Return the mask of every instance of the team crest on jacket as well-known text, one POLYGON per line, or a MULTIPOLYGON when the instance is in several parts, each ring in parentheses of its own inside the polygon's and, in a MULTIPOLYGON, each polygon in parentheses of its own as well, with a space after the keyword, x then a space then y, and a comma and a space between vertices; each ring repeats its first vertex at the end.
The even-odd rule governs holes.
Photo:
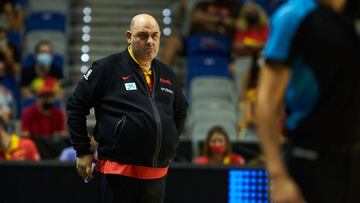
POLYGON ((136 83, 134 82, 130 82, 132 83, 125 83, 125 87, 127 91, 136 90, 137 90, 136 83))

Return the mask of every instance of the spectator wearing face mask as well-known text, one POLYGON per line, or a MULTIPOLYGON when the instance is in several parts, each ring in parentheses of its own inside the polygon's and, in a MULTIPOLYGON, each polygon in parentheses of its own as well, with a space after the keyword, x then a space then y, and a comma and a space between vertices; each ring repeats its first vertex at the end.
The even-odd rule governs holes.
POLYGON ((245 163, 245 158, 240 155, 233 153, 232 154, 231 145, 227 133, 222 127, 216 126, 209 131, 204 145, 203 152, 204 155, 197 158, 196 161, 197 164, 237 164, 244 165, 245 163))
POLYGON ((245 3, 240 11, 236 24, 236 30, 234 38, 234 48, 235 52, 239 55, 250 55, 262 49, 267 40, 269 31, 267 13, 255 2, 249 1, 245 3))
POLYGON ((54 106, 56 98, 56 94, 59 90, 59 86, 55 78, 49 77, 44 78, 38 78, 32 82, 32 86, 36 93, 36 103, 29 106, 24 109, 21 116, 21 130, 22 134, 26 136, 30 136, 36 138, 45 138, 52 137, 59 134, 62 138, 66 136, 65 127, 65 121, 64 114, 61 110, 54 106))
POLYGON ((54 77, 58 80, 62 78, 63 74, 61 68, 55 67, 53 64, 53 47, 50 41, 40 41, 35 48, 35 57, 36 63, 31 67, 25 67, 22 72, 21 83, 20 82, 21 90, 21 94, 22 98, 31 98, 33 95, 31 91, 30 85, 33 80, 38 77, 41 78, 48 76, 54 77))

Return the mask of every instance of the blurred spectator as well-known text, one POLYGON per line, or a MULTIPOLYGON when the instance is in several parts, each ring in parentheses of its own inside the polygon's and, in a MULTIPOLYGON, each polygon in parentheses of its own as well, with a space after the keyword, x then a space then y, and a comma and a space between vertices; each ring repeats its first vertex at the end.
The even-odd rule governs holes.
POLYGON ((36 63, 31 67, 24 67, 22 71, 21 82, 21 94, 22 98, 29 98, 33 97, 31 90, 30 85, 33 80, 38 77, 42 78, 46 76, 51 76, 59 80, 63 77, 63 74, 61 68, 55 67, 53 64, 53 46, 50 41, 40 41, 35 48, 35 57, 36 63))
POLYGON ((257 97, 257 88, 259 73, 258 57, 259 53, 254 53, 252 56, 252 63, 249 70, 248 70, 243 79, 244 83, 241 87, 245 87, 241 91, 242 95, 241 95, 239 103, 243 113, 241 119, 239 126, 239 131, 240 139, 244 141, 258 141, 255 122, 255 109, 257 97))
POLYGON ((165 44, 161 57, 163 61, 167 64, 172 65, 175 61, 175 56, 177 53, 182 54, 182 50, 187 46, 183 43, 186 43, 187 30, 188 17, 187 12, 188 4, 188 0, 180 0, 173 2, 170 7, 172 19, 171 25, 171 29, 173 33, 172 35, 166 38, 164 44, 165 44))
POLYGON ((238 18, 236 24, 236 32, 234 38, 234 46, 233 48, 237 55, 249 55, 262 49, 267 40, 269 31, 268 20, 266 12, 256 3, 251 1, 247 1, 242 7, 238 18))
POLYGON ((245 160, 242 156, 232 153, 231 146, 227 133, 222 127, 216 126, 209 131, 205 142, 203 151, 204 155, 205 156, 200 156, 196 159, 196 163, 199 164, 238 164, 242 165, 245 164, 245 160))
MULTIPOLYGON (((259 62, 260 52, 256 52, 252 54, 252 62, 250 68, 245 75, 243 79, 244 84, 242 85, 243 89, 241 91, 242 95, 240 97, 239 105, 243 113, 240 121, 239 122, 239 129, 238 136, 239 134, 239 139, 243 141, 256 142, 258 141, 258 134, 257 130, 255 114, 256 110, 257 94, 257 90, 259 77, 259 73, 260 69, 259 62)), ((282 139, 286 139, 284 138, 285 132, 284 126, 285 112, 285 103, 279 109, 280 114, 279 125, 279 129, 281 129, 279 135, 282 139)))
POLYGON ((16 49, 16 47, 9 44, 9 40, 6 31, 2 28, 0 26, 0 54, 2 59, 7 63, 9 68, 8 72, 10 72, 15 75, 18 75, 20 72, 20 63, 19 65, 20 59, 20 54, 19 50, 16 49))
POLYGON ((12 135, 8 134, 7 129, 7 124, 5 120, 0 116, 0 160, 40 160, 40 156, 36 147, 32 140, 27 138, 20 137, 16 135, 12 135))
POLYGON ((24 22, 24 14, 23 9, 19 6, 21 5, 16 4, 16 0, 1 0, 0 3, 0 27, 4 28, 8 31, 21 32, 24 22))
POLYGON ((32 84, 33 88, 36 93, 36 103, 29 106, 24 109, 21 116, 21 128, 22 134, 26 136, 48 138, 57 135, 61 137, 66 137, 65 126, 65 121, 64 114, 61 110, 54 106, 56 98, 56 94, 59 89, 59 85, 55 78, 49 77, 43 78, 37 78, 32 84))
MULTIPOLYGON (((62 151, 59 159, 61 160, 59 161, 76 161, 76 151, 75 151, 73 146, 69 146, 62 151)), ((93 130, 92 128, 88 128, 88 132, 90 139, 90 151, 94 153, 94 158, 97 159, 97 143, 93 135, 93 130)))
POLYGON ((0 85, 0 114, 7 123, 13 115, 14 116, 12 112, 15 112, 15 106, 14 104, 15 102, 10 91, 7 88, 2 85, 0 85))
MULTIPOLYGON (((16 107, 19 97, 19 88, 16 79, 15 75, 13 74, 11 65, 7 63, 2 55, 0 55, 0 85, 4 87, 9 91, 11 92, 11 95, 14 100, 15 100, 12 105, 12 106, 16 107)), ((16 111, 13 111, 14 115, 16 115, 16 111)))
MULTIPOLYGON (((191 20, 190 35, 198 34, 203 33, 216 33, 221 34, 225 36, 230 39, 232 39, 234 34, 235 26, 235 21, 239 11, 239 7, 235 0, 215 0, 211 1, 202 1, 198 2, 192 12, 191 16, 191 20)), ((162 59, 164 62, 170 65, 173 65, 175 57, 180 54, 185 55, 187 40, 187 36, 173 36, 166 41, 163 52, 162 59)))

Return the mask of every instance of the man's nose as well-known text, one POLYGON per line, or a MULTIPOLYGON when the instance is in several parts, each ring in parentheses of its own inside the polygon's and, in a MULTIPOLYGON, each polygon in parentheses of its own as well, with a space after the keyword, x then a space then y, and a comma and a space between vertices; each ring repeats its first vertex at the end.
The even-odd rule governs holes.
POLYGON ((154 43, 154 39, 153 41, 152 37, 148 37, 147 41, 145 42, 149 45, 152 45, 154 43))

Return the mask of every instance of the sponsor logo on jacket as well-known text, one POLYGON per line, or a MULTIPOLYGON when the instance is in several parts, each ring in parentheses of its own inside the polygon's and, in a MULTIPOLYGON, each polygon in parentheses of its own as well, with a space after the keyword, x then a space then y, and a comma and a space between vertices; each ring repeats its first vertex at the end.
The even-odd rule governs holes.
POLYGON ((173 90, 163 87, 161 87, 161 91, 163 91, 168 93, 173 94, 173 90))
POLYGON ((172 82, 171 81, 166 79, 160 78, 160 83, 170 85, 172 85, 172 82))
POLYGON ((136 83, 134 82, 130 82, 132 83, 126 83, 124 84, 127 91, 137 90, 136 83))

